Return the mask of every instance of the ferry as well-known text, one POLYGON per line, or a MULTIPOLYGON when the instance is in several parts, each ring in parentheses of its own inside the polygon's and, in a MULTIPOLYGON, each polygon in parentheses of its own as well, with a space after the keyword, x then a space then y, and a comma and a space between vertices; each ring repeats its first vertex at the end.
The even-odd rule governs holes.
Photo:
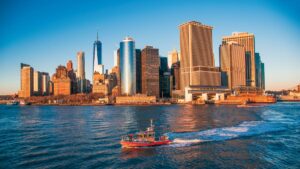
POLYGON ((152 118, 150 121, 150 127, 148 127, 146 131, 140 132, 136 134, 130 134, 122 137, 120 144, 125 148, 130 148, 145 147, 149 147, 165 145, 170 144, 171 142, 168 138, 167 136, 162 136, 157 139, 155 137, 154 124, 153 126, 152 118))

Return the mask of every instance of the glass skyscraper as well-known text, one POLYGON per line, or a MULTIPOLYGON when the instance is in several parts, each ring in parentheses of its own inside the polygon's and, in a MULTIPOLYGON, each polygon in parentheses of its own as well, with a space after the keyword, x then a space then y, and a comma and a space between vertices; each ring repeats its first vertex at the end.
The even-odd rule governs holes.
POLYGON ((129 37, 127 37, 121 42, 120 43, 120 69, 121 89, 121 95, 132 95, 136 94, 136 56, 135 43, 133 39, 129 37))
POLYGON ((98 73, 103 74, 104 68, 102 64, 102 44, 98 39, 98 32, 97 34, 97 38, 93 45, 93 73, 96 72, 100 72, 98 73))

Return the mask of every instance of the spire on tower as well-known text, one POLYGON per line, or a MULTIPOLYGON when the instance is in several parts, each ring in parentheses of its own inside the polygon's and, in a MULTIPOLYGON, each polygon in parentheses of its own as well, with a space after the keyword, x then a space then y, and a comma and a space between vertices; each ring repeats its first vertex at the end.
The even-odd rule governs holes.
POLYGON ((97 32, 97 42, 98 40, 98 30, 97 32))

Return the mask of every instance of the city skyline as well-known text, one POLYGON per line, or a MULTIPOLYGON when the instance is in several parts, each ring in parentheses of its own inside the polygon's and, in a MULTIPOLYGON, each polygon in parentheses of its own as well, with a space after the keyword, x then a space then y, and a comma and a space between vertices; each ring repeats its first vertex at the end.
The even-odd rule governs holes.
MULTIPOLYGON (((267 14, 279 15, 277 20, 273 15, 267 17, 274 18, 270 20, 270 25, 253 26, 247 27, 250 22, 244 22, 239 15, 238 24, 234 24, 229 20, 224 21, 218 20, 209 13, 201 17, 196 17, 199 14, 191 4, 195 3, 199 8, 201 3, 190 1, 183 7, 186 13, 185 17, 181 17, 176 14, 177 19, 167 19, 168 17, 155 20, 155 14, 145 6, 150 3, 147 1, 141 4, 143 9, 147 9, 140 18, 145 17, 156 23, 162 23, 156 27, 145 28, 150 25, 138 25, 137 28, 132 27, 132 22, 128 19, 133 13, 123 16, 125 18, 123 22, 129 22, 122 27, 114 27, 112 22, 107 20, 104 22, 88 23, 92 21, 85 18, 95 12, 85 13, 86 17, 78 17, 83 21, 87 20, 84 25, 84 29, 80 29, 70 26, 75 17, 66 18, 71 20, 66 27, 59 26, 56 28, 52 27, 34 30, 20 37, 13 37, 25 31, 19 30, 13 33, 7 29, 11 26, 14 27, 16 23, 10 23, 9 19, 16 20, 13 16, 2 15, 4 27, 0 33, 4 38, 0 40, 1 74, 1 83, 0 94, 9 94, 16 93, 19 87, 20 71, 19 64, 22 62, 27 63, 41 72, 47 72, 51 75, 54 73, 57 66, 65 63, 69 60, 76 61, 76 52, 82 50, 85 54, 85 63, 86 79, 92 80, 92 76, 90 71, 92 68, 92 62, 93 42, 95 39, 95 34, 100 26, 99 35, 99 39, 102 43, 103 47, 102 59, 106 69, 112 68, 114 60, 113 53, 118 47, 118 42, 128 35, 135 39, 136 43, 136 48, 142 48, 147 45, 152 45, 158 48, 161 56, 165 56, 174 49, 180 50, 179 45, 179 33, 178 26, 181 24, 191 20, 195 20, 213 26, 213 56, 216 62, 215 65, 220 66, 218 58, 219 53, 218 48, 221 43, 223 36, 229 35, 233 32, 249 32, 254 34, 256 38, 256 49, 263 57, 266 64, 266 90, 287 88, 295 86, 299 83, 300 78, 298 73, 299 69, 296 63, 300 61, 299 56, 297 59, 297 46, 299 46, 299 39, 290 35, 299 33, 299 23, 292 16, 298 15, 289 13, 289 17, 285 16, 277 9, 277 14, 275 8, 280 7, 265 1, 260 7, 255 0, 252 5, 259 7, 258 14, 263 9, 268 9, 267 14), (276 25, 275 21, 286 22, 283 28, 279 27, 278 29, 289 28, 284 34, 276 33, 276 37, 272 35, 275 31, 268 27, 276 25), (263 26, 269 28, 269 32, 264 30, 263 26), (79 41, 82 43, 68 43, 72 41, 79 41), (273 39, 280 39, 280 43, 277 42, 273 39), (278 70, 279 65, 283 70, 278 70), (167 38, 160 36, 164 34, 167 38), (166 19, 168 23, 163 23, 166 19)), ((221 4, 215 4, 205 3, 209 9, 218 9, 222 6, 226 7, 225 1, 216 1, 221 4)), ((16 7, 8 6, 11 4, 2 2, 4 7, 9 7, 12 11, 16 10, 21 3, 17 3, 16 7)), ((102 3, 111 7, 112 3, 106 1, 102 1, 93 8, 100 7, 102 3)), ((162 10, 166 5, 165 0, 161 5, 155 1, 153 5, 160 5, 157 10, 162 10)), ((36 7, 46 5, 37 3, 25 7, 36 7)), ((109 17, 113 20, 122 13, 118 13, 109 17)), ((124 4, 116 7, 122 9, 129 4, 124 4)), ((130 1, 129 5, 133 3, 135 8, 137 6, 136 1, 130 1)), ((172 9, 179 9, 178 7, 169 4, 172 9)), ((184 1, 174 1, 181 5, 184 1)), ((58 8, 63 8, 65 4, 60 4, 58 8)), ((245 8, 245 5, 239 4, 235 5, 245 8)), ((292 4, 292 2, 289 4, 284 4, 283 8, 292 4)), ((255 14, 248 21, 253 21, 255 14)), ((230 14, 234 14, 230 13, 224 16, 230 18, 230 14)), ((283 3, 276 0, 277 5, 283 3)), ((4 14, 9 14, 6 8, 4 14)), ((263 23, 260 19, 258 25, 263 23)), ((49 24, 55 24, 50 20, 49 24)), ((79 5, 75 3, 72 7, 79 5)))

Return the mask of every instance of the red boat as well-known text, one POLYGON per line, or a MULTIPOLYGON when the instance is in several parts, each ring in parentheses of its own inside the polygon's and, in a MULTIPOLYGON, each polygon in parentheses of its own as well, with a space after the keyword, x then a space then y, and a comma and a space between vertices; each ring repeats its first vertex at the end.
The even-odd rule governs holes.
POLYGON ((168 138, 167 136, 162 136, 158 139, 156 141, 155 137, 154 126, 152 123, 152 119, 151 122, 150 127, 148 127, 146 131, 137 133, 138 134, 130 134, 122 137, 122 139, 120 142, 120 143, 122 146, 123 147, 131 148, 136 147, 147 147, 165 145, 170 144, 171 142, 168 138))

